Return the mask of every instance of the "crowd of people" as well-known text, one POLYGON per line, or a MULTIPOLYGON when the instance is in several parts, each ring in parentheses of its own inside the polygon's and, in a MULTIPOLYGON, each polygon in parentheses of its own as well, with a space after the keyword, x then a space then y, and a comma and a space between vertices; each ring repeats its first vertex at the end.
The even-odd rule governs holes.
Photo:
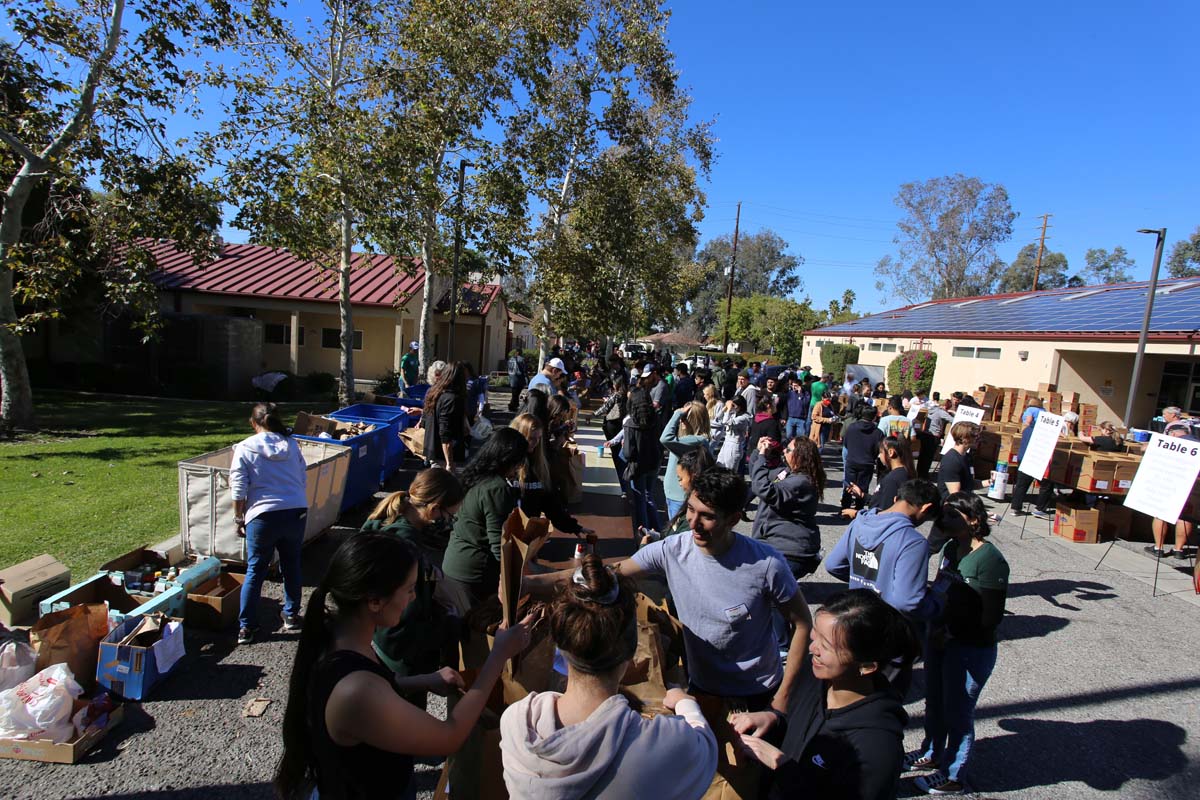
MULTIPOLYGON (((577 426, 582 391, 601 401, 594 412, 628 506, 638 548, 630 558, 607 565, 590 553, 564 571, 525 576, 521 592, 544 601, 550 635, 565 664, 565 690, 532 693, 507 708, 500 721, 503 780, 513 798, 699 798, 710 785, 718 759, 716 738, 696 698, 722 697, 745 754, 767 767, 766 796, 774 798, 895 798, 900 774, 920 773, 915 786, 932 795, 966 791, 977 702, 995 666, 1009 582, 1009 564, 989 536, 994 523, 978 494, 970 452, 981 428, 953 420, 956 405, 975 403, 968 394, 929 398, 918 392, 888 396, 882 384, 728 361, 703 368, 613 356, 573 372, 557 353, 512 393, 513 421, 472 443, 472 410, 466 365, 442 364, 426 397, 426 469, 378 505, 359 533, 342 543, 300 618, 297 526, 304 515, 294 496, 295 449, 272 406, 256 405, 251 421, 256 433, 240 446, 233 491, 247 525, 250 570, 243 594, 243 633, 252 640, 262 571, 278 549, 285 581, 285 624, 302 629, 284 725, 285 752, 275 782, 283 797, 412 797, 413 758, 456 753, 479 718, 505 661, 528 646, 533 617, 497 633, 491 655, 468 687, 453 668, 464 618, 498 593, 503 524, 514 509, 549 519, 564 534, 590 533, 569 513, 554 460, 577 426), (636 593, 639 580, 660 580, 681 625, 688 684, 668 690, 658 716, 641 716, 619 688, 637 644, 636 593), (844 474, 838 541, 824 553, 818 516, 827 485, 825 464, 839 462, 844 474), (904 753, 905 703, 922 699, 910 677, 918 660, 924 661, 924 739, 919 749, 904 753), (799 583, 820 569, 847 586, 812 613, 799 583), (441 721, 424 711, 427 692, 459 694, 449 718, 441 721), (748 535, 734 531, 756 505, 748 535), (944 436, 953 442, 931 473, 944 436)), ((1105 451, 1118 439, 1112 426, 1100 425, 1084 440, 1105 451)), ((1040 406, 1025 411, 1022 456, 1040 406)), ((1019 512, 1029 485, 1017 480, 1011 510, 1019 512)))

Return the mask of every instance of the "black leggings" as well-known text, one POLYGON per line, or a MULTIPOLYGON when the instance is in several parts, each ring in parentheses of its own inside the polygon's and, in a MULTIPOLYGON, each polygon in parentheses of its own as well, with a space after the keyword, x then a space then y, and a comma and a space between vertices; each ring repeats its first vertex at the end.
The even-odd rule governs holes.
MULTIPOLYGON (((1011 503, 1012 511, 1021 512, 1028 492, 1032 485, 1034 479, 1027 474, 1019 471, 1016 476, 1011 503)), ((1052 509, 1048 507, 1054 502, 1055 495, 1054 490, 1054 484, 1048 480, 1042 480, 1040 486, 1035 503, 1035 508, 1049 513, 1052 509)))

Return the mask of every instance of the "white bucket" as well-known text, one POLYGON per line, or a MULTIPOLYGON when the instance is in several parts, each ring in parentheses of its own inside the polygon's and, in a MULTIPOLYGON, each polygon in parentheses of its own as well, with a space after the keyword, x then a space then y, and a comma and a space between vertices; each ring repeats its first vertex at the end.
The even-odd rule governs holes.
POLYGON ((1008 479, 1008 472, 1003 472, 993 471, 991 474, 991 486, 988 492, 988 497, 992 499, 1001 501, 1005 499, 1006 495, 1008 479))

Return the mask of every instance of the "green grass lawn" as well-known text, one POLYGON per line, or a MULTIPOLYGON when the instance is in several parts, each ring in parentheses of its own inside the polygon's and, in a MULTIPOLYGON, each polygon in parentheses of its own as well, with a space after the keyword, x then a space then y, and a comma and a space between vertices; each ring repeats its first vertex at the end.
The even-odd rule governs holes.
MULTIPOLYGON (((177 462, 236 443, 251 433, 247 420, 251 403, 196 403, 173 400, 136 400, 104 399, 59 392, 39 392, 34 395, 41 432, 12 442, 0 440, 0 569, 42 553, 52 554, 71 569, 73 582, 92 575, 102 563, 139 546, 179 536, 177 462)), ((329 410, 305 405, 281 408, 288 424, 297 410, 329 410)))

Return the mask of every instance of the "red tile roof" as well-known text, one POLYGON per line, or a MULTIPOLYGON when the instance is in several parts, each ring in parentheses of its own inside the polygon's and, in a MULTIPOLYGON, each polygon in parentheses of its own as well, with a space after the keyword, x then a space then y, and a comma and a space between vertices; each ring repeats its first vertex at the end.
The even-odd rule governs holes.
MULTIPOLYGON (((339 299, 337 274, 319 269, 314 262, 302 259, 282 249, 250 244, 225 244, 220 258, 199 268, 193 264, 191 256, 177 249, 172 241, 160 241, 149 245, 159 267, 152 277, 161 290, 192 292, 217 295, 336 303, 339 299)), ((410 298, 419 297, 423 289, 425 274, 419 258, 411 261, 412 275, 401 270, 399 261, 389 256, 355 253, 353 259, 354 270, 351 279, 351 301, 354 305, 391 307, 405 305, 410 298)), ((486 297, 481 310, 475 304, 465 313, 487 315, 501 288, 495 284, 481 286, 467 283, 465 287, 486 297)))

